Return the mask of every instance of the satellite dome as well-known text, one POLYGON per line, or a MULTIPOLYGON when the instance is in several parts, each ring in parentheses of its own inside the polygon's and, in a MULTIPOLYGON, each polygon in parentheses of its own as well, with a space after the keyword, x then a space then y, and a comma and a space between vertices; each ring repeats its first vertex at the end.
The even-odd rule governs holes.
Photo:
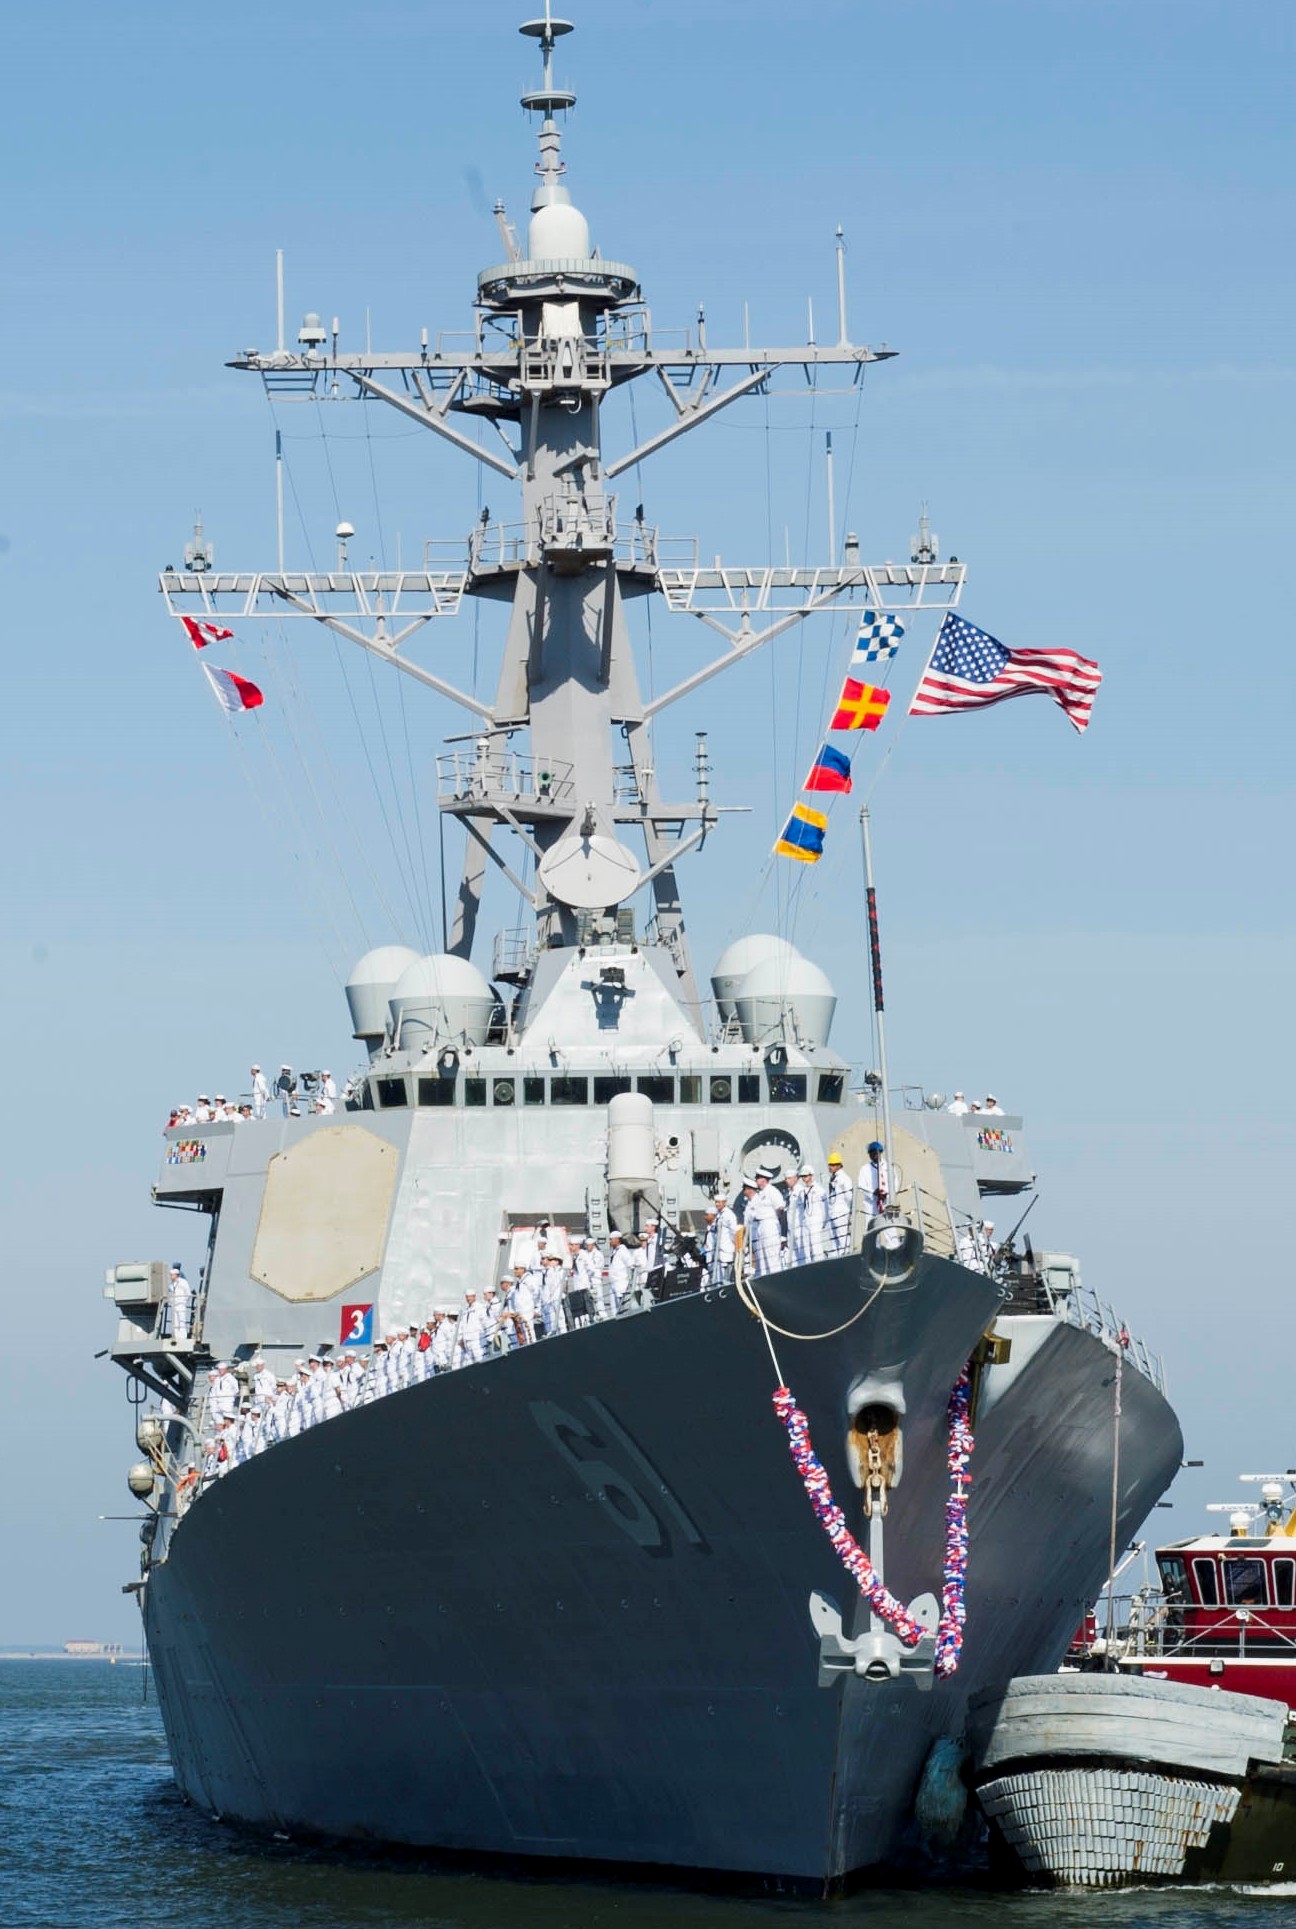
POLYGON ((778 1041, 795 1042, 805 1047, 823 1046, 828 1040, 837 1001, 831 982, 819 967, 798 954, 789 961, 775 957, 754 966, 744 977, 733 1002, 745 1042, 756 1045, 778 1041))
POLYGON ((556 199, 537 209, 531 216, 528 229, 527 256, 532 261, 588 261, 591 257, 591 241, 588 223, 582 213, 569 202, 556 199))
POLYGON ((735 1016, 734 1002, 743 979, 758 965, 771 961, 787 964, 801 955, 788 940, 771 934, 752 934, 736 940, 724 950, 713 968, 711 984, 719 1016, 723 1021, 735 1016))
POLYGON ((410 964, 417 962, 419 954, 409 946, 394 944, 371 949, 354 966, 345 988, 353 1024, 353 1036, 372 1045, 382 1040, 387 1024, 389 1001, 399 979, 410 964))
POLYGON ((448 954, 429 954, 410 961, 390 995, 390 1011, 403 1048, 415 1048, 430 1039, 438 1043, 484 1044, 497 999, 488 981, 471 962, 448 954))

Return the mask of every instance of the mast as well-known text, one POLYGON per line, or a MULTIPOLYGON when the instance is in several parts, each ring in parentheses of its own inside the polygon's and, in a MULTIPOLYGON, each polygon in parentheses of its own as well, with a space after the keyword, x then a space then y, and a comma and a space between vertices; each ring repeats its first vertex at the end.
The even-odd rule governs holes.
POLYGON ((349 380, 357 400, 385 402, 519 488, 521 522, 478 521, 460 568, 356 571, 341 557, 336 572, 169 571, 160 580, 168 610, 223 621, 304 615, 473 713, 475 742, 438 759, 439 809, 463 822, 466 848, 448 948, 463 958, 472 954, 487 862, 497 864, 534 913, 542 949, 634 929, 627 902, 645 887, 652 891, 656 939, 671 955, 685 1006, 698 1002, 676 873, 678 858, 702 844, 723 811, 703 785, 692 800, 663 798, 653 763, 648 727, 656 716, 788 629, 843 600, 894 611, 957 606, 964 574, 961 564, 861 564, 856 550, 824 566, 698 567, 697 555, 667 564, 642 507, 622 517, 612 481, 778 375, 819 387, 859 383, 867 367, 892 355, 845 340, 844 269, 839 252, 839 342, 830 346, 712 348, 701 325, 682 348, 657 349, 634 268, 598 251, 568 187, 559 121, 577 97, 554 77, 555 46, 573 27, 549 12, 519 29, 539 45, 542 84, 520 98, 537 125, 536 182, 525 236, 517 237, 500 203, 495 216, 508 258, 478 275, 476 340, 466 349, 423 336, 416 352, 340 352, 313 312, 301 326, 296 349, 245 350, 230 365, 258 374, 277 401, 342 399, 349 380), (437 619, 458 613, 467 594, 508 605, 507 629, 494 701, 484 702, 405 652, 406 642, 437 619), (645 704, 625 618, 628 600, 654 593, 723 637, 723 652, 645 704), (672 412, 639 446, 604 458, 600 412, 612 389, 653 374, 672 412), (503 852, 505 829, 534 857, 534 883, 525 883, 503 852), (477 436, 486 422, 498 440, 477 436))

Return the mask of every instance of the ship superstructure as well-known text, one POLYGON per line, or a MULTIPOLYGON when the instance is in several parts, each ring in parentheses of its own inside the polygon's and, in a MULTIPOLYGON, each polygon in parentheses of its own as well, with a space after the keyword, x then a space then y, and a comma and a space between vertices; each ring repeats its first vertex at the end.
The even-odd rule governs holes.
POLYGON ((479 522, 456 569, 220 572, 201 553, 161 579, 168 610, 216 625, 289 613, 319 623, 470 711, 474 734, 439 760, 440 808, 465 827, 463 878, 444 953, 387 945, 360 960, 346 990, 366 1056, 335 1114, 212 1121, 168 1131, 155 1197, 205 1214, 211 1230, 197 1307, 182 1336, 169 1327, 161 1267, 115 1268, 119 1364, 167 1404, 139 1433, 149 1459, 132 1477, 146 1508, 141 1603, 179 1785, 213 1813, 281 1829, 491 1853, 724 1871, 824 1889, 913 1849, 919 1786, 960 1739, 970 1689, 1059 1659, 1116 1535, 1130 1532, 1177 1467, 1182 1444, 1156 1362, 1082 1288, 1074 1261, 1035 1262, 980 1244, 986 1200, 1033 1186, 1020 1120, 918 1106, 890 1125, 886 1089, 857 1094, 829 1038, 837 997, 821 970, 778 936, 742 938, 716 963, 704 1005, 689 952, 676 868, 717 826, 704 740, 692 799, 662 797, 648 744, 651 722, 782 631, 843 600, 880 612, 952 608, 965 575, 927 540, 910 564, 732 568, 668 556, 641 508, 626 518, 611 486, 619 475, 784 371, 833 369, 855 381, 883 352, 840 342, 779 348, 658 347, 633 269, 598 252, 564 179, 558 117, 574 103, 552 68, 566 21, 525 24, 542 51, 537 184, 524 245, 501 219, 507 259, 479 275, 473 345, 346 356, 310 316, 297 346, 237 358, 270 386, 353 383, 508 478, 521 498, 516 523, 479 522), (344 1313, 368 1312, 375 1338, 485 1292, 528 1237, 637 1235, 652 1215, 672 1256, 667 1289, 568 1333, 428 1374, 299 1430, 212 1479, 203 1460, 216 1362, 282 1364, 345 1338, 344 1313), (935 1682, 929 1642, 908 1654, 865 1608, 808 1505, 769 1407, 775 1332, 835 1491, 902 1602, 940 1592, 950 1393, 970 1361, 976 1448, 966 1646, 957 1675, 935 1682), (883 1212, 854 1211, 839 1249, 761 1278, 685 1266, 710 1200, 767 1170, 859 1168, 880 1131, 891 1178, 883 1212), (496 694, 485 703, 405 652, 410 637, 458 611, 466 595, 503 601, 510 612, 496 694), (625 604, 650 593, 723 635, 721 653, 648 702, 636 677, 625 604), (636 448, 605 454, 599 412, 612 389, 648 375, 661 381, 675 420, 636 448), (493 862, 521 894, 527 919, 474 963, 483 880, 493 862), (289 1534, 302 1557, 248 1569, 245 1552, 289 1534), (1111 1412, 1115 1355, 1128 1360, 1123 1412, 1111 1412))

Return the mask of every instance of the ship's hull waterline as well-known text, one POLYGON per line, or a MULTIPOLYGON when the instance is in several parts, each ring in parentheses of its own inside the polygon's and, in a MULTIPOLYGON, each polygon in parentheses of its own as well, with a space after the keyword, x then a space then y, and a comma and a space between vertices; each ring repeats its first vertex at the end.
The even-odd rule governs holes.
MULTIPOLYGON (((912 1678, 876 1684, 849 1673, 822 1687, 808 1599, 818 1589, 840 1604, 848 1631, 865 1627, 858 1597, 810 1508, 770 1404, 774 1368, 759 1326, 730 1290, 694 1296, 417 1385, 320 1426, 240 1467, 194 1504, 144 1589, 145 1624, 176 1778, 186 1797, 221 1818, 292 1833, 491 1855, 711 1872, 825 1892, 902 1852, 925 1759, 937 1737, 961 1737, 967 1695, 1008 1674, 1056 1667, 1083 1604, 1101 1585, 1108 1549, 1113 1353, 1091 1334, 1054 1320, 1025 1365, 990 1368, 974 1458, 967 1641, 959 1674, 924 1693, 912 1678)), ((879 1376, 904 1388, 904 1467, 886 1522, 887 1581, 903 1599, 941 1587, 948 1391, 1000 1301, 990 1279, 928 1256, 907 1288, 889 1288, 844 1332, 811 1345, 780 1340, 781 1361, 851 1525, 864 1534, 846 1449, 850 1389, 879 1376)), ((1171 1478, 1183 1449, 1173 1412, 1148 1380, 1125 1375, 1119 1535, 1130 1532, 1171 1478)), ((802 1332, 826 1332, 859 1310, 868 1280, 857 1257, 782 1274, 762 1286, 771 1319, 802 1332)))

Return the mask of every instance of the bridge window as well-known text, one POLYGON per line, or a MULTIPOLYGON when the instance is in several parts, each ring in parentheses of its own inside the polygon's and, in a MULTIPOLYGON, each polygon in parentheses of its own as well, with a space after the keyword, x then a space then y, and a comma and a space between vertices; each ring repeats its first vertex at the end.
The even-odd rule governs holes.
POLYGON ((838 1104, 842 1102, 845 1076, 843 1072, 820 1072, 818 1079, 818 1102, 823 1103, 838 1104))
POLYGON ((545 1102, 545 1080, 543 1076, 523 1076, 523 1101, 525 1106, 543 1106, 545 1102))
POLYGON ((743 1104, 759 1104, 761 1100, 761 1080, 759 1074, 740 1074, 738 1078, 738 1103, 743 1104))
POLYGON ((702 1081, 699 1075, 681 1075, 679 1082, 679 1099, 681 1104, 693 1105, 702 1103, 702 1081))
POLYGON ((1194 1578, 1201 1604, 1208 1607, 1217 1607, 1220 1601, 1217 1563, 1212 1559, 1196 1559, 1193 1563, 1194 1578))
POLYGON ((493 1103, 495 1107, 510 1107, 514 1105, 516 1097, 516 1081, 511 1077, 496 1077, 493 1081, 493 1103))
POLYGON ((417 1102, 419 1106, 444 1107, 453 1106, 455 1097, 456 1080, 452 1077, 420 1077, 417 1082, 417 1102))
POLYGON ((585 1076, 555 1076, 551 1079, 550 1090, 550 1101, 552 1105, 576 1105, 583 1106, 588 1103, 589 1080, 585 1076))
POLYGON ((408 1100, 406 1085, 404 1078, 386 1077, 377 1079, 378 1098, 380 1106, 385 1109, 403 1108, 407 1106, 408 1100))
POLYGON ((465 1107, 472 1108, 486 1107, 487 1099, 487 1087, 485 1077, 465 1077, 463 1086, 465 1107))
POLYGON ((1180 1603, 1185 1600, 1187 1593, 1187 1579, 1185 1563, 1181 1560, 1173 1557, 1161 1557, 1159 1562, 1163 1592, 1168 1603, 1180 1603))
POLYGON ((1288 1558, 1275 1559, 1272 1565, 1272 1578, 1274 1606, 1290 1609, 1296 1606, 1296 1560, 1288 1558))
POLYGON ((631 1081, 628 1076, 603 1075, 594 1077, 594 1104, 605 1105, 615 1096, 631 1090, 631 1081))
POLYGON ((709 1094, 711 1104, 727 1104, 732 1102, 733 1092, 733 1085, 731 1077, 727 1075, 712 1075, 709 1081, 709 1094))
POLYGON ((776 1072, 772 1070, 769 1074, 769 1095, 772 1103, 804 1103, 807 1096, 807 1075, 802 1073, 776 1072))
POLYGON ((636 1081, 636 1088, 638 1092, 647 1096, 655 1103, 671 1104, 675 1103, 675 1080, 673 1074, 641 1075, 636 1081))
POLYGON ((1225 1599, 1232 1606, 1267 1606, 1266 1562, 1255 1559, 1229 1558, 1224 1556, 1222 1563, 1225 1599))

